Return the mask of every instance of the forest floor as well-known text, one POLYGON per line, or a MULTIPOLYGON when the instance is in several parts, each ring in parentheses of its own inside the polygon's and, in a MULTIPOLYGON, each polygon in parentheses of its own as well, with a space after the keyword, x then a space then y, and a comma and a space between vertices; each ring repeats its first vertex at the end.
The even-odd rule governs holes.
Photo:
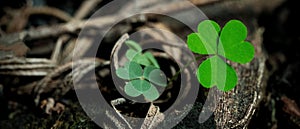
MULTIPOLYGON (((300 81, 298 75, 300 72, 300 36, 299 15, 300 9, 295 1, 291 0, 287 0, 273 11, 266 13, 262 13, 257 17, 259 26, 264 28, 263 41, 263 49, 267 52, 268 58, 266 63, 269 77, 264 97, 249 124, 249 129, 300 129, 300 81)), ((38 107, 34 101, 37 94, 33 95, 34 91, 31 85, 42 80, 45 75, 30 75, 46 72, 51 72, 55 66, 46 64, 43 68, 33 72, 27 69, 29 73, 17 71, 9 70, 10 74, 3 73, 0 68, 0 129, 25 128, 101 128, 96 124, 86 115, 77 99, 75 91, 69 89, 61 96, 52 96, 58 108, 50 113, 45 108, 49 102, 49 96, 57 93, 52 89, 48 89, 50 92, 41 95, 42 99, 38 107), (43 101, 46 101, 42 109, 43 101)), ((53 25, 70 21, 72 16, 83 3, 79 0, 40 0, 31 0, 38 6, 45 6, 54 7, 64 11, 60 12, 56 15, 49 17, 42 13, 28 17, 26 13, 26 1, 13 0, 7 1, 0 1, 0 36, 14 32, 18 32, 39 26, 48 25, 53 25)), ((56 48, 56 44, 59 39, 66 43, 62 47, 66 52, 71 45, 66 44, 72 44, 76 39, 78 32, 66 32, 65 35, 55 36, 50 36, 42 39, 24 40, 25 42, 20 43, 7 47, 0 43, 0 50, 11 50, 14 54, 13 56, 32 58, 45 58, 49 60, 55 59, 61 64, 67 64, 70 60, 67 53, 61 53, 60 58, 53 57, 53 52, 56 48)), ((215 128, 215 124, 213 118, 202 124, 197 122, 205 97, 205 93, 201 93, 198 97, 192 109, 184 119, 177 125, 173 128, 179 129, 190 128, 215 128)), ((106 87, 102 87, 102 91, 107 100, 110 100, 121 96, 118 94, 114 94, 117 90, 106 87)), ((77 19, 83 19, 90 16, 93 11, 109 2, 104 0, 86 14, 81 16, 79 13, 77 19)), ((101 47, 109 47, 105 55, 97 55, 100 59, 109 60, 113 44, 108 43, 101 47)), ((118 29, 117 33, 105 39, 105 42, 115 42, 120 34, 118 29)), ((51 86, 57 85, 65 82, 58 80, 64 77, 57 75, 57 81, 49 82, 51 86)), ((103 78, 102 82, 108 86, 114 83, 109 78, 103 78)), ((100 74, 107 74, 108 66, 101 69, 100 74)), ((118 27, 126 31, 126 22, 118 27)), ((0 52, 0 61, 5 53, 0 52)), ((141 26, 138 21, 134 26, 141 26)), ((53 15, 50 13, 46 11, 46 15, 53 15)), ((202 87, 198 90, 206 91, 202 87)), ((170 102, 164 105, 170 106, 170 102)), ((34 13, 37 10, 30 10, 34 13)), ((60 73, 65 74, 66 70, 60 73)), ((178 91, 169 91, 173 93, 178 91)), ((131 31, 135 30, 130 28, 131 31)), ((63 67, 63 65, 58 66, 63 67)))

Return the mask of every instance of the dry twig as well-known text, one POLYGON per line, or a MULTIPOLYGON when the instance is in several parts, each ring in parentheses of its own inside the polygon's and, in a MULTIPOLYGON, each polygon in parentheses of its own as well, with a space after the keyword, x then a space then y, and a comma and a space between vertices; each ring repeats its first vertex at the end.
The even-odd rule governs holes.
MULTIPOLYGON (((87 73, 93 70, 95 70, 96 67, 105 65, 109 64, 109 62, 105 62, 104 60, 92 58, 87 58, 89 59, 85 59, 79 60, 75 62, 71 62, 57 68, 52 72, 50 73, 37 83, 35 81, 34 83, 27 86, 25 91, 28 91, 33 90, 34 95, 35 97, 35 101, 36 105, 38 105, 40 101, 40 96, 42 93, 50 91, 54 89, 61 89, 60 93, 58 93, 58 96, 61 96, 68 92, 71 88, 72 90, 73 83, 77 83, 71 80, 76 80, 78 81, 82 79, 87 73)), ((57 97, 56 97, 54 98, 59 98, 57 97)))
POLYGON ((47 59, 29 58, 12 58, 10 59, 2 59, 0 62, 0 75, 6 75, 25 76, 44 76, 48 74, 56 65, 51 62, 51 61, 47 59))
POLYGON ((69 21, 72 19, 70 15, 56 8, 50 7, 45 7, 47 6, 41 7, 32 7, 28 6, 30 7, 24 7, 18 10, 6 9, 7 14, 13 17, 12 18, 12 19, 9 23, 8 21, 8 26, 6 31, 9 33, 12 32, 17 32, 23 30, 26 25, 28 21, 28 18, 32 15, 38 15, 36 14, 42 15, 46 15, 53 16, 64 21, 69 21))
POLYGON ((283 110, 287 113, 291 115, 292 115, 296 116, 300 118, 300 109, 294 100, 292 100, 285 96, 284 96, 282 97, 281 98, 281 99, 284 103, 285 104, 283 110))

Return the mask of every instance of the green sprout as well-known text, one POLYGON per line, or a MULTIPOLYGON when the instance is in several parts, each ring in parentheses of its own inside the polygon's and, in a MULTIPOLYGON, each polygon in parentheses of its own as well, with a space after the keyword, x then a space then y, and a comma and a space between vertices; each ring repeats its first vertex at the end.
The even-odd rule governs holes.
POLYGON ((210 55, 210 57, 201 63, 197 71, 197 76, 198 80, 204 87, 209 88, 216 86, 220 90, 224 91, 228 91, 232 89, 237 85, 238 79, 236 72, 230 65, 226 63, 226 59, 227 60, 243 64, 250 62, 254 57, 255 51, 253 45, 249 42, 245 41, 247 34, 247 29, 245 25, 241 21, 237 20, 231 20, 224 25, 222 31, 219 25, 215 22, 210 20, 205 20, 198 25, 198 32, 188 35, 187 43, 190 50, 196 53, 201 54, 210 55))
POLYGON ((165 87, 167 86, 167 80, 165 75, 160 69, 159 65, 153 55, 149 52, 142 53, 142 49, 140 45, 135 42, 131 40, 129 40, 124 43, 130 48, 126 51, 126 56, 130 62, 126 62, 124 66, 117 69, 116 71, 116 75, 120 78, 126 80, 127 80, 126 84, 124 87, 124 92, 129 96, 133 97, 137 97, 141 95, 143 95, 147 100, 152 101, 156 100, 160 95, 156 87, 156 86, 165 87))

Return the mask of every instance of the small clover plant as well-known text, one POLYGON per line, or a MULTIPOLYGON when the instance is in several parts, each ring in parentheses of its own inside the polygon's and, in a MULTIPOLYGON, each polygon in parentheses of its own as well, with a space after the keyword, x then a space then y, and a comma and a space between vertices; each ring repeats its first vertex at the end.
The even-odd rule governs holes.
POLYGON ((116 71, 116 75, 120 78, 126 80, 127 80, 126 84, 124 88, 124 92, 129 96, 133 97, 137 97, 141 95, 143 95, 147 100, 152 101, 156 100, 160 95, 156 87, 156 86, 165 87, 167 86, 167 80, 165 75, 160 69, 160 67, 153 55, 149 52, 142 53, 142 49, 140 45, 135 42, 131 40, 129 40, 124 43, 129 47, 129 48, 126 53, 126 57, 127 57, 129 61, 125 63, 126 64, 122 67, 118 68, 116 71))
POLYGON ((204 87, 209 88, 216 86, 220 90, 224 91, 228 91, 232 89, 237 85, 238 79, 237 75, 234 69, 228 64, 226 62, 227 59, 231 61, 243 64, 250 62, 254 57, 255 51, 253 45, 249 42, 245 41, 247 34, 247 29, 245 25, 241 21, 237 20, 231 20, 225 24, 222 30, 219 25, 215 22, 211 20, 205 20, 198 25, 198 32, 190 34, 187 39, 188 48, 192 51, 196 53, 201 54, 210 55, 210 57, 201 63, 197 71, 197 76, 198 80, 204 87))

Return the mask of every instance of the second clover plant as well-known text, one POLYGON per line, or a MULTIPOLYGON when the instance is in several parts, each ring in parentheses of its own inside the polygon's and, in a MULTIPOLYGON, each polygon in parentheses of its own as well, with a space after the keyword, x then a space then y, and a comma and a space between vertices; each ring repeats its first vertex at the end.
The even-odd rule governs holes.
POLYGON ((226 63, 226 59, 227 60, 243 64, 250 62, 254 57, 255 51, 253 45, 249 42, 245 41, 247 34, 247 29, 245 25, 241 21, 237 20, 231 20, 224 25, 222 31, 219 25, 215 22, 211 20, 205 20, 198 25, 198 32, 190 34, 187 39, 188 48, 192 51, 196 53, 201 54, 210 55, 210 57, 201 63, 197 71, 197 76, 198 80, 204 87, 209 88, 216 86, 220 90, 224 91, 228 91, 232 89, 237 85, 238 79, 237 75, 234 69, 230 65, 226 63))
POLYGON ((160 67, 153 55, 149 52, 142 53, 142 49, 140 45, 135 42, 131 40, 129 40, 124 43, 130 48, 126 51, 126 57, 127 57, 129 61, 125 63, 126 64, 122 67, 118 68, 116 71, 116 75, 120 78, 126 80, 126 84, 124 87, 124 91, 128 96, 135 97, 142 95, 144 96, 146 100, 151 101, 153 101, 157 99, 160 95, 156 87, 158 86, 162 87, 166 87, 167 85, 167 80, 165 75, 160 69, 160 67))

